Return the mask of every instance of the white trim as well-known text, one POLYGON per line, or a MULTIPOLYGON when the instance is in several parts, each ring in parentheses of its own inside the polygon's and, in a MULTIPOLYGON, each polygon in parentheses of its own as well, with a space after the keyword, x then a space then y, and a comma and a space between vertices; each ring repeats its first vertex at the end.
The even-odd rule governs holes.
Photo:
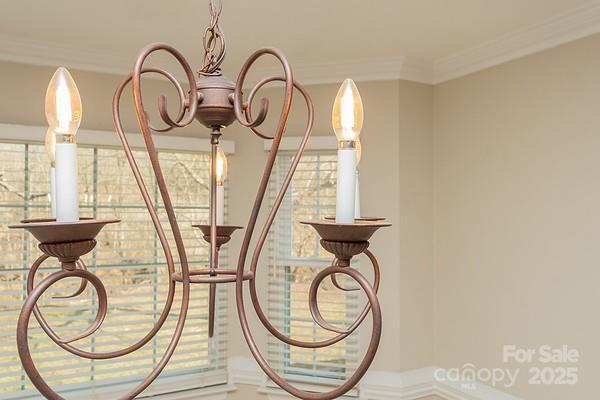
POLYGON ((437 394, 435 382, 433 379, 434 367, 428 367, 399 373, 380 371, 368 371, 360 384, 360 399, 368 400, 389 399, 417 399, 423 397, 437 394))
POLYGON ((595 0, 539 23, 509 33, 495 39, 446 57, 435 60, 433 64, 433 84, 439 83, 456 78, 550 48, 600 32, 600 2, 595 0))
MULTIPOLYGON (((294 63, 294 74, 298 81, 307 84, 340 83, 346 76, 358 81, 393 80, 401 79, 425 83, 436 84, 465 75, 600 32, 600 2, 595 0, 540 22, 508 33, 484 43, 432 61, 413 58, 401 54, 379 59, 341 60, 310 64, 294 63)), ((53 66, 65 65, 74 69, 122 75, 130 74, 136 54, 116 54, 112 51, 99 50, 50 42, 27 39, 0 34, 0 60, 34 65, 53 66)), ((281 68, 269 67, 253 71, 258 77, 281 73, 281 68)), ((174 74, 180 81, 186 81, 182 71, 175 70, 174 74)), ((148 76, 154 78, 155 73, 148 76)))
MULTIPOLYGON (((350 77, 356 81, 378 81, 387 80, 410 79, 403 76, 403 67, 406 57, 400 56, 396 57, 377 59, 355 60, 339 60, 331 62, 308 63, 294 62, 290 60, 293 66, 294 79, 305 85, 309 85, 335 83, 341 83, 345 78, 350 77)), ((252 73, 258 76, 282 75, 282 71, 280 66, 272 67, 258 68, 252 73)))
POLYGON ((260 386, 266 382, 266 376, 253 358, 241 357, 230 357, 228 360, 229 381, 235 384, 242 384, 260 386))
MULTIPOLYGON (((210 151, 211 147, 209 139, 205 139, 157 134, 152 137, 158 150, 199 151, 210 151)), ((19 125, 9 124, 0 124, 0 139, 14 141, 43 142, 48 128, 40 126, 19 125)), ((77 143, 83 145, 110 146, 121 147, 121 143, 115 131, 89 130, 82 129, 77 132, 77 143)), ((127 138, 130 145, 135 148, 141 148, 145 147, 144 141, 142 135, 134 133, 128 133, 127 138)), ((219 142, 226 153, 231 154, 235 153, 235 141, 224 140, 219 142)))
POLYGON ((116 54, 112 51, 103 51, 82 46, 73 46, 51 42, 35 40, 5 35, 0 35, 0 59, 5 61, 35 65, 57 67, 63 65, 73 69, 122 75, 128 75, 131 71, 137 54, 122 55, 116 54))
MULTIPOLYGON (((344 396, 343 399, 374 400, 415 400, 427 396, 434 395, 449 400, 520 400, 520 398, 510 395, 492 387, 481 383, 467 384, 460 382, 449 382, 436 379, 436 375, 446 374, 445 370, 434 366, 402 372, 368 371, 358 386, 358 398, 354 396, 344 396)), ((253 359, 241 357, 231 357, 228 362, 229 368, 230 384, 244 384, 256 386, 258 392, 266 395, 269 400, 286 400, 295 398, 281 389, 273 387, 270 382, 253 359)), ((331 387, 323 385, 320 389, 325 390, 331 387)))
MULTIPOLYGON (((306 148, 308 150, 336 150, 338 146, 336 137, 333 134, 325 136, 311 136, 306 148)), ((296 136, 283 137, 279 146, 279 150, 289 151, 298 149, 302 140, 302 137, 296 136)), ((272 140, 265 139, 264 142, 264 150, 268 152, 271 148, 272 140)))

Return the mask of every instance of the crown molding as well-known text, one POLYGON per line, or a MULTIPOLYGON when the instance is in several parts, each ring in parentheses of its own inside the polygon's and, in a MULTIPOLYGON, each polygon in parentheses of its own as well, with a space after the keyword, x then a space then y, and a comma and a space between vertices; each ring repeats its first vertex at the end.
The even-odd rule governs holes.
POLYGON ((500 37, 446 57, 438 59, 433 62, 433 78, 432 83, 436 84, 466 75, 528 55, 566 43, 600 32, 600 2, 596 0, 536 24, 511 32, 500 37))
MULTIPOLYGON (((125 75, 130 74, 133 64, 135 54, 121 54, 78 46, 70 46, 57 43, 0 35, 0 60, 25 64, 54 67, 65 65, 72 69, 112 74, 125 75)), ((405 57, 401 56, 395 58, 375 60, 371 59, 307 64, 293 64, 294 76, 305 85, 332 83, 337 83, 349 76, 358 81, 392 80, 405 79, 402 75, 403 65, 405 57)), ((253 69, 252 74, 258 76, 265 76, 281 74, 281 66, 253 69)), ((185 81, 187 77, 180 71, 173 71, 174 76, 181 81, 185 81)))
MULTIPOLYGON (((402 74, 405 57, 401 56, 394 58, 338 61, 332 62, 306 63, 300 63, 296 62, 292 63, 294 78, 304 85, 309 85, 339 83, 349 76, 356 81, 371 81, 394 80, 403 79, 402 74)), ((252 73, 253 76, 268 76, 281 74, 281 66, 264 68, 256 68, 252 73)))
POLYGON ((126 55, 78 46, 69 46, 57 43, 20 38, 0 34, 0 60, 25 64, 54 67, 65 65, 72 69, 113 74, 126 75, 131 72, 135 55, 126 55))
MULTIPOLYGON (((399 55, 389 58, 310 63, 294 63, 293 70, 296 79, 306 85, 338 83, 348 76, 358 81, 407 80, 430 84, 437 84, 466 75, 600 32, 600 0, 595 0, 534 25, 522 28, 476 46, 432 61, 399 55)), ((123 54, 77 46, 69 46, 57 43, 0 35, 0 60, 26 64, 57 67, 61 65, 80 70, 122 75, 128 75, 131 71, 135 54, 123 54)), ((252 76, 265 76, 281 74, 281 67, 256 68, 252 72, 252 76)), ((181 71, 175 71, 174 75, 181 81, 185 81, 185 77, 181 71)), ((149 78, 159 78, 151 74, 149 78)))

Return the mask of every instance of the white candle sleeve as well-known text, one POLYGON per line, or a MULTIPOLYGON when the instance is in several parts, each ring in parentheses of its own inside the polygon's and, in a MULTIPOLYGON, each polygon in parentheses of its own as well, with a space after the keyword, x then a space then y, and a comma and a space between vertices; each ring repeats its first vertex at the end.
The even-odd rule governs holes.
POLYGON ((336 223, 354 223, 356 186, 356 163, 357 159, 356 150, 351 148, 338 149, 337 182, 336 209, 336 223))
POLYGON ((216 208, 217 216, 217 225, 224 225, 224 186, 218 185, 216 186, 217 202, 216 208))
POLYGON ((56 218, 57 222, 77 222, 79 218, 78 190, 77 177, 77 145, 74 143, 57 143, 55 152, 56 198, 56 218))
POLYGON ((51 208, 52 218, 56 218, 56 171, 55 167, 51 167, 50 170, 50 196, 51 208))
POLYGON ((355 219, 357 219, 361 217, 361 205, 360 200, 359 179, 359 174, 357 169, 356 172, 355 178, 356 176, 355 191, 355 219))

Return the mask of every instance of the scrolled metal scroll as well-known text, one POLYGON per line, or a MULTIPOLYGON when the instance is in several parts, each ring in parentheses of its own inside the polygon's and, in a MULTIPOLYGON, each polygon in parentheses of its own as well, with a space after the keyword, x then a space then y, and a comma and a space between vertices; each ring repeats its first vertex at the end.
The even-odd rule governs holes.
MULTIPOLYGON (((28 331, 31 315, 35 313, 37 318, 45 332, 48 333, 46 324, 37 307, 37 302, 44 293, 55 283, 67 278, 74 277, 84 279, 92 284, 96 289, 100 303, 99 310, 96 319, 91 328, 101 324, 105 314, 106 306, 106 292, 102 283, 95 275, 88 271, 80 269, 62 270, 53 273, 40 282, 38 286, 30 292, 21 310, 18 321, 17 328, 17 343, 18 351, 23 367, 33 384, 47 399, 54 400, 63 400, 63 398, 51 388, 40 375, 33 361, 29 347, 29 342, 28 331)), ((67 345, 62 343, 61 347, 67 345)), ((53 331, 49 330, 55 335, 53 331)))
MULTIPOLYGON (((338 333, 341 335, 348 335, 355 331, 362 323, 370 310, 371 304, 367 303, 355 321, 346 329, 341 329, 330 324, 322 317, 318 307, 317 295, 318 285, 315 278, 312 283, 309 292, 309 307, 313 320, 322 328, 329 331, 338 333)), ((377 296, 380 282, 380 267, 374 255, 370 250, 366 249, 363 253, 368 257, 371 262, 373 268, 374 280, 372 287, 373 291, 377 296)), ((334 284, 339 290, 348 291, 360 290, 360 288, 341 288, 334 284)), ((335 273, 329 275, 333 283, 336 282, 335 273)), ((342 267, 345 268, 352 268, 350 267, 342 267)))
MULTIPOLYGON (((49 325, 43 316, 37 304, 34 304, 33 313, 41 328, 55 343, 64 348, 71 348, 67 344, 80 340, 89 336, 96 332, 101 326, 107 314, 107 301, 106 292, 101 282, 98 283, 101 288, 100 292, 96 286, 98 298, 98 309, 96 317, 94 321, 89 327, 79 334, 66 338, 60 338, 49 325)), ((50 257, 46 255, 42 255, 33 263, 27 277, 27 292, 28 296, 33 296, 35 276, 41 264, 50 257)), ((76 293, 68 296, 53 297, 56 299, 65 299, 74 297, 79 294, 83 293, 89 281, 89 275, 86 274, 81 280, 80 286, 76 293)), ((80 266, 79 270, 87 272, 86 268, 80 266)), ((78 265, 84 265, 82 261, 78 260, 78 265)))
POLYGON ((271 48, 266 48, 254 52, 248 59, 241 70, 236 83, 234 94, 234 109, 236 117, 239 123, 246 127, 250 128, 255 134, 264 139, 272 139, 277 140, 277 135, 270 137, 263 134, 256 128, 264 122, 268 113, 269 106, 269 102, 267 98, 261 98, 261 105, 259 113, 256 118, 252 118, 251 111, 251 103, 257 91, 267 82, 261 80, 252 90, 247 104, 243 100, 242 90, 245 79, 250 68, 256 60, 265 55, 273 55, 281 64, 284 71, 284 77, 275 79, 285 82, 285 95, 279 120, 276 131, 283 133, 287 120, 291 106, 292 98, 294 87, 299 88, 298 84, 294 82, 292 75, 292 69, 284 54, 279 49, 271 48))
POLYGON ((135 64, 133 72, 131 76, 134 99, 136 111, 140 123, 140 127, 143 131, 142 123, 155 132, 167 132, 175 128, 180 128, 189 125, 194 119, 196 114, 198 103, 198 93, 196 89, 196 80, 193 71, 185 58, 178 50, 168 44, 160 43, 155 43, 147 46, 142 50, 135 64), (148 115, 143 106, 141 91, 141 78, 142 74, 147 72, 154 72, 165 76, 173 85, 177 91, 179 104, 179 110, 177 116, 173 119, 169 114, 167 104, 167 97, 163 95, 159 96, 158 101, 158 108, 161 118, 168 127, 162 128, 155 127, 150 123, 148 115), (164 51, 172 55, 179 63, 183 69, 186 75, 190 89, 187 98, 181 85, 173 75, 159 68, 144 68, 143 65, 149 55, 158 51, 164 51))

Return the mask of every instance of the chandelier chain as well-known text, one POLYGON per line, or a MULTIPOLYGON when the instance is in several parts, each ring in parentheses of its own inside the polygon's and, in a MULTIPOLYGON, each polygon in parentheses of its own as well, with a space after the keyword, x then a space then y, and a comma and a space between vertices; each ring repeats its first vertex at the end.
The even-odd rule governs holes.
POLYGON ((216 2, 210 0, 209 4, 210 22, 204 33, 203 38, 204 56, 203 67, 197 72, 202 75, 220 75, 221 71, 220 67, 225 57, 226 49, 225 38, 220 26, 219 21, 223 6, 221 0, 216 0, 216 2))

